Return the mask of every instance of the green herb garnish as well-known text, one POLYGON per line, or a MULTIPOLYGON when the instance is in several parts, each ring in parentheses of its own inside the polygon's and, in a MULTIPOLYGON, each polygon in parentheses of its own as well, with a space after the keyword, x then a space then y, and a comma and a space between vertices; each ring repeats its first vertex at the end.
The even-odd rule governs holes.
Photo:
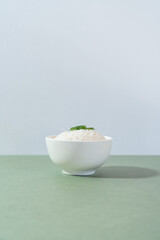
POLYGON ((96 130, 92 127, 88 127, 90 128, 86 128, 89 130, 96 130))
POLYGON ((80 125, 78 126, 77 126, 70 128, 69 132, 70 131, 79 130, 83 129, 84 130, 96 130, 92 127, 87 128, 85 125, 80 125))

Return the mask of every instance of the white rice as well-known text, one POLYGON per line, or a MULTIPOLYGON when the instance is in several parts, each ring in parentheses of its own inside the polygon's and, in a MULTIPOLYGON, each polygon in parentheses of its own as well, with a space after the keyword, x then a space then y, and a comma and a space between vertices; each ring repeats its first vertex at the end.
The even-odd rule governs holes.
POLYGON ((98 132, 94 130, 76 130, 72 131, 67 131, 63 132, 55 137, 56 140, 73 141, 102 141, 106 140, 104 136, 103 136, 98 132))

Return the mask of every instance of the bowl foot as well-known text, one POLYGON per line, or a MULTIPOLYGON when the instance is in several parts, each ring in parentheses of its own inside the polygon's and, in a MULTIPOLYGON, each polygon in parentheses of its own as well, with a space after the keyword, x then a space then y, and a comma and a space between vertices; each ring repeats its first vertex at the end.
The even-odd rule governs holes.
POLYGON ((80 172, 75 172, 71 173, 63 170, 62 172, 65 174, 70 175, 80 176, 84 176, 91 175, 95 173, 95 170, 86 171, 80 172))

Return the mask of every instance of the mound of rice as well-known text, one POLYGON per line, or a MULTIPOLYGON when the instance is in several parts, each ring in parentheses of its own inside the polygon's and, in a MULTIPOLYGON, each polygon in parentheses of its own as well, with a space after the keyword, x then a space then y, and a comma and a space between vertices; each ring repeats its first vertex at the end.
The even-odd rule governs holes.
POLYGON ((75 141, 102 141, 106 140, 104 136, 103 136, 98 132, 94 130, 77 130, 73 131, 67 131, 63 132, 55 137, 56 140, 75 141))

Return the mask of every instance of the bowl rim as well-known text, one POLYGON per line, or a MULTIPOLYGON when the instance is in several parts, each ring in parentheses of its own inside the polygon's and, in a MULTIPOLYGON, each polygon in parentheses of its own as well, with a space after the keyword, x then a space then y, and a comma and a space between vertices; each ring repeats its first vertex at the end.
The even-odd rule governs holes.
POLYGON ((56 142, 63 142, 78 143, 95 143, 100 142, 98 143, 105 142, 112 142, 113 138, 109 136, 104 136, 105 138, 105 140, 95 140, 83 141, 75 140, 77 141, 73 140, 57 140, 54 138, 58 135, 49 135, 51 136, 46 136, 45 139, 48 140, 56 142))

